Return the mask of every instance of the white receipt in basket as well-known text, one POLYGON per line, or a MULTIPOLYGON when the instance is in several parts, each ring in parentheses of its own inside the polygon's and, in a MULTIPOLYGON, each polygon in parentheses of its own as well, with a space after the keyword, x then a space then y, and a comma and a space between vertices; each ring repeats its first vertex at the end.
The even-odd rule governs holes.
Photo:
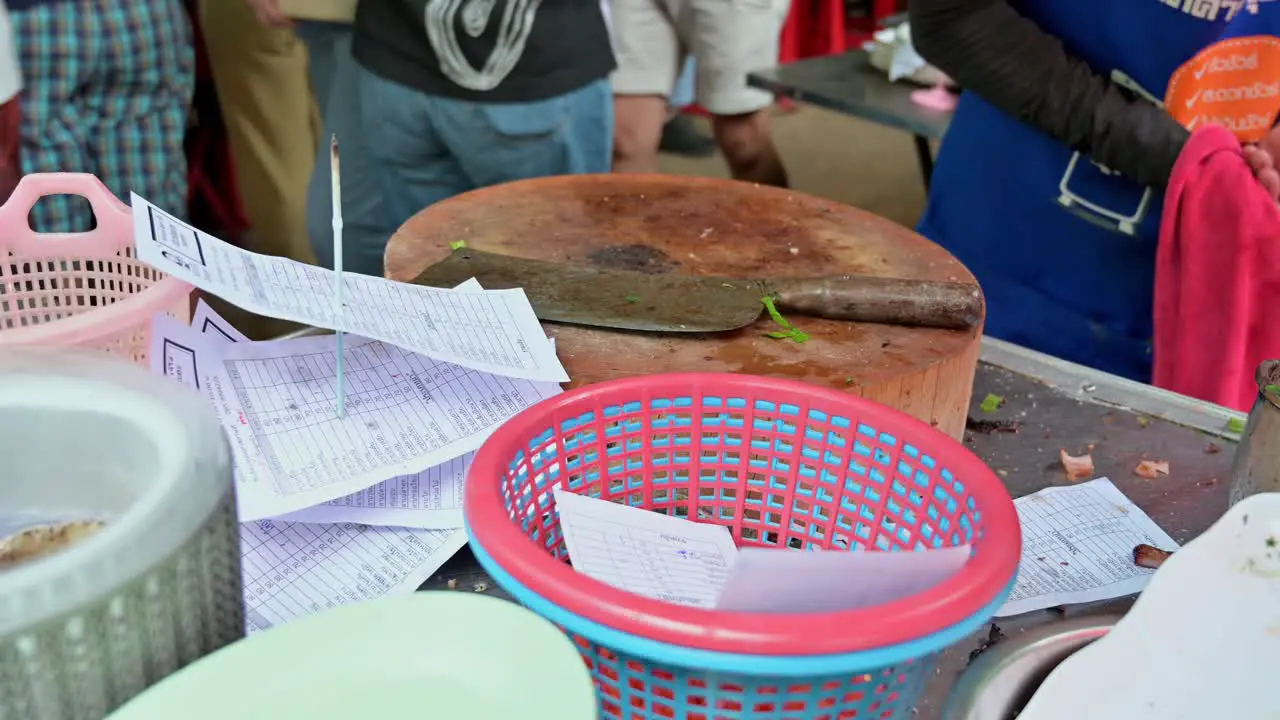
POLYGON ((175 218, 137 195, 132 193, 135 249, 140 260, 257 314, 338 330, 401 347, 438 360, 501 376, 540 381, 566 382, 569 378, 550 345, 523 290, 438 289, 353 273, 342 274, 345 303, 341 309, 334 307, 335 272, 279 257, 263 256, 229 245, 175 218))
POLYGON ((768 613, 797 613, 830 612, 863 608, 898 600, 928 589, 950 578, 963 567, 970 554, 969 545, 950 548, 893 552, 840 550, 805 552, 794 550, 748 547, 741 550, 716 605, 717 610, 768 613))
POLYGON ((712 608, 738 552, 728 528, 719 525, 696 523, 646 510, 580 495, 558 488, 554 492, 555 504, 570 561, 576 570, 600 582, 646 597, 680 605, 712 608))
POLYGON ((556 487, 554 494, 559 523, 572 566, 579 572, 614 587, 674 604, 742 612, 820 612, 855 609, 896 600, 927 589, 951 577, 963 566, 970 553, 969 546, 908 552, 846 551, 804 552, 784 549, 736 548, 729 530, 723 526, 695 522, 603 500, 584 497, 556 487))

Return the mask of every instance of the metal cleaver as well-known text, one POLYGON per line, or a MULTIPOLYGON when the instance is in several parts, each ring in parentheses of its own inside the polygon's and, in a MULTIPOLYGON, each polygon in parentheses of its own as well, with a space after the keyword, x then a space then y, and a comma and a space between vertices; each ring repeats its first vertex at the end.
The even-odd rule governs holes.
POLYGON ((424 270, 413 283, 449 289, 473 277, 486 289, 523 288, 540 320, 638 331, 702 333, 735 330, 754 323, 765 310, 762 299, 769 295, 780 313, 837 320, 966 330, 980 323, 984 303, 977 285, 848 275, 808 278, 777 278, 758 280, 688 275, 675 273, 655 274, 552 263, 459 248, 446 259, 424 270))

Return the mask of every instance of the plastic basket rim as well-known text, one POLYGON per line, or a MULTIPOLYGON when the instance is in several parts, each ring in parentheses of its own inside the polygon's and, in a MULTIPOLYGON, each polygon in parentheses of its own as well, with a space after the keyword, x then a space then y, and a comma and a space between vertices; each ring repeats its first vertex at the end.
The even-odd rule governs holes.
MULTIPOLYGON (((985 627, 994 615, 1007 601, 1016 583, 1015 577, 979 612, 957 624, 907 643, 842 653, 815 655, 748 655, 674 646, 612 628, 604 628, 551 603, 530 591, 493 562, 482 547, 472 548, 477 560, 487 573, 521 605, 558 625, 568 634, 580 636, 599 646, 615 652, 624 652, 648 662, 656 662, 713 672, 723 672, 753 676, 798 678, 847 673, 856 674, 933 656, 985 627)), ((464 528, 470 535, 472 528, 464 528)))
POLYGON ((165 275, 150 286, 131 296, 105 306, 51 322, 0 331, 0 345, 41 345, 58 344, 63 336, 76 335, 75 345, 91 344, 95 340, 117 334, 132 325, 150 322, 155 314, 164 310, 168 304, 185 296, 189 302, 194 286, 172 275, 165 275))
POLYGON ((757 655, 815 655, 868 650, 918 639, 963 621, 981 611, 1016 575, 1021 552, 1021 530, 1013 502, 999 477, 968 448, 919 420, 881 404, 835 390, 786 379, 723 373, 672 373, 618 379, 574 389, 532 405, 500 426, 478 450, 468 471, 464 507, 465 524, 475 532, 471 538, 504 570, 534 593, 582 617, 608 627, 669 644, 706 650, 757 655), (657 395, 698 395, 697 389, 712 383, 735 385, 778 397, 801 397, 829 408, 845 406, 850 417, 874 415, 877 429, 902 437, 935 437, 928 452, 936 458, 945 447, 946 467, 963 481, 984 512, 985 536, 972 544, 976 551, 961 571, 946 581, 914 595, 874 607, 834 612, 801 614, 725 612, 673 605, 620 590, 580 574, 532 541, 507 515, 499 487, 516 449, 527 450, 527 440, 568 416, 579 414, 605 396, 604 404, 619 404, 616 394, 634 402, 657 395))

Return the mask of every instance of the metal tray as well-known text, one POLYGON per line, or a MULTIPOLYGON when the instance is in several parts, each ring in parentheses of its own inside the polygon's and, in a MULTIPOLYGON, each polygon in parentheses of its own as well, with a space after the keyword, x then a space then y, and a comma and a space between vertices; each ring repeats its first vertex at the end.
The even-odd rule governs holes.
POLYGON ((1107 633, 1120 619, 1120 615, 1099 615, 1064 620, 1045 626, 1033 628, 999 641, 974 659, 952 690, 942 715, 942 720, 1012 720, 1021 712, 1049 673, 1070 655, 1107 633))

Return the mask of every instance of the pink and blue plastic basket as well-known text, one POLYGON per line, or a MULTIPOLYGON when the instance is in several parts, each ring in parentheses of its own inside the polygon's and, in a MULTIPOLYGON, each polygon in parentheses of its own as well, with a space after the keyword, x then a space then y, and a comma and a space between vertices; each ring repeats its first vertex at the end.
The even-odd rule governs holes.
POLYGON ((493 579, 525 606, 559 625, 574 640, 596 681, 601 717, 611 720, 829 720, 906 718, 930 676, 933 656, 984 626, 1007 598, 1015 579, 1022 541, 1014 504, 997 476, 961 444, 914 418, 848 394, 792 381, 731 374, 670 374, 625 379, 577 389, 535 405, 504 424, 478 451, 469 471, 464 515, 474 553, 493 579), (577 572, 569 565, 550 491, 557 485, 581 494, 729 527, 737 543, 796 550, 903 551, 970 545, 973 552, 960 572, 926 591, 883 605, 847 611, 803 614, 761 614, 714 611, 664 603, 610 587, 577 572))

